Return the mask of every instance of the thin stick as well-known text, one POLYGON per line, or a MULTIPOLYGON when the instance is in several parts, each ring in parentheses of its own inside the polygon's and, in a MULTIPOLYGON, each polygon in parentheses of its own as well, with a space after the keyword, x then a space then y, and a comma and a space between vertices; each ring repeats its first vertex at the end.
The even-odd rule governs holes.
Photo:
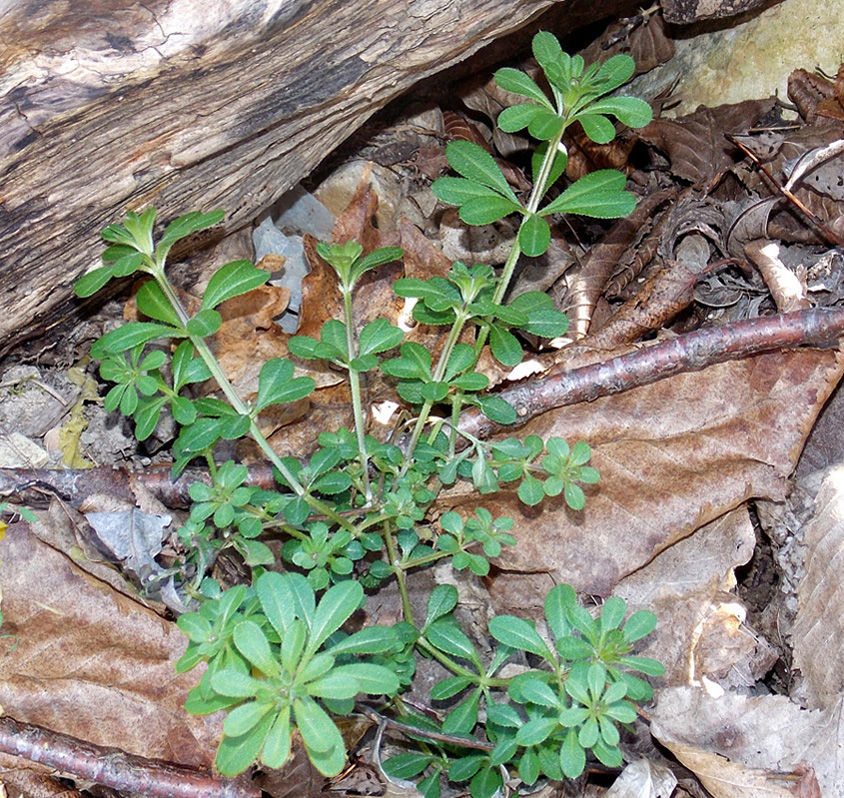
POLYGON ((70 775, 132 795, 142 795, 146 798, 260 798, 262 792, 247 779, 222 779, 211 774, 128 754, 117 749, 104 747, 33 725, 21 723, 9 717, 0 717, 0 752, 22 757, 70 775))
MULTIPOLYGON (((517 410, 519 426, 536 416, 554 409, 619 393, 685 372, 700 370, 710 365, 775 350, 804 346, 827 348, 836 346, 844 331, 844 308, 826 308, 806 310, 741 321, 699 330, 598 363, 571 370, 556 365, 546 376, 530 380, 498 394, 517 410)), ((461 415, 460 430, 479 438, 487 438, 497 431, 514 427, 499 427, 473 408, 461 415)))

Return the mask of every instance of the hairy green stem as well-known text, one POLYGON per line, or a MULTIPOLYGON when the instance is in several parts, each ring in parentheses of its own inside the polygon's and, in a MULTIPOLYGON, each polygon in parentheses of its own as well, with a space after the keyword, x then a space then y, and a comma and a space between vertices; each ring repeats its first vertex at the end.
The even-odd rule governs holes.
POLYGON ((401 596, 402 606, 404 617, 407 622, 413 624, 413 615, 408 592, 406 579, 406 575, 400 564, 397 550, 391 529, 385 529, 384 538, 389 562, 395 573, 401 596))
MULTIPOLYGON (((464 309, 457 313, 445 344, 442 350, 432 377, 434 382, 442 381, 450 356, 469 317, 469 313, 464 309)), ((406 473, 412 462, 412 454, 417 444, 429 417, 434 402, 426 401, 423 405, 415 424, 407 451, 407 459, 400 473, 400 477, 406 473)))
MULTIPOLYGON (((359 455, 362 471, 363 487, 366 503, 370 504, 372 500, 372 491, 369 477, 368 458, 366 450, 365 429, 360 380, 360 374, 350 366, 348 370, 349 376, 355 429, 358 443, 359 455)), ((347 350, 350 361, 357 356, 357 347, 354 333, 352 297, 351 286, 347 289, 341 285, 344 305, 347 350)))

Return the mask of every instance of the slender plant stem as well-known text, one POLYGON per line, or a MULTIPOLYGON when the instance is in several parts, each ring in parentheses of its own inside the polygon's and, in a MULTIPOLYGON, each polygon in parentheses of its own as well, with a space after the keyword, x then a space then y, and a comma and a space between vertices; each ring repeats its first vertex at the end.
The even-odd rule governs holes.
POLYGON ((394 571, 401 596, 403 613, 405 619, 408 623, 413 624, 413 614, 408 593, 406 579, 406 575, 400 564, 394 538, 391 529, 385 530, 384 538, 388 557, 390 564, 394 571))
MULTIPOLYGON (((441 382, 450 357, 469 316, 465 310, 461 310, 457 314, 439 358, 432 378, 434 382, 441 382)), ((406 473, 412 461, 412 454, 418 442, 433 406, 433 402, 425 401, 415 424, 407 452, 407 457, 400 474, 401 477, 406 473)))
MULTIPOLYGON (((366 450, 365 429, 360 380, 360 374, 350 365, 348 369, 355 428, 357 438, 362 474, 364 495, 367 504, 371 503, 372 493, 369 476, 368 457, 366 450)), ((346 339, 348 355, 350 360, 354 359, 357 355, 357 345, 354 334, 352 296, 351 287, 341 286, 344 304, 346 339)))

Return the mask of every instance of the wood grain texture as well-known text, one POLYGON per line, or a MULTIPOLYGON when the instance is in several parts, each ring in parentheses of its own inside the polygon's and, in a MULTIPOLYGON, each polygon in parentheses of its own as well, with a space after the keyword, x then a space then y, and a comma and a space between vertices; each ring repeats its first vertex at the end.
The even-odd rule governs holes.
POLYGON ((0 346, 39 323, 50 323, 70 306, 72 280, 100 261, 99 231, 127 211, 155 204, 163 221, 191 210, 226 209, 226 233, 251 221, 259 211, 302 177, 377 110, 419 80, 447 68, 534 18, 554 0, 205 0, 150 0, 143 4, 109 0, 8 0, 0 5, 0 257, 0 346))

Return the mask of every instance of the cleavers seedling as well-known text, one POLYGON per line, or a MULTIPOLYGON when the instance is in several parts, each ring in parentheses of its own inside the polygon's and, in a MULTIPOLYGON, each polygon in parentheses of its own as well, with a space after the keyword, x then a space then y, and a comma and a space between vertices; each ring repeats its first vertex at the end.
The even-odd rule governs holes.
POLYGON ((227 710, 216 766, 224 775, 240 774, 256 761, 275 769, 287 763, 296 729, 315 768, 329 777, 344 768, 345 746, 334 718, 353 712, 356 695, 373 695, 420 730, 458 736, 454 743, 427 742, 385 763, 389 774, 415 779, 427 798, 438 797, 442 778, 468 785, 474 798, 494 796, 508 774, 531 786, 540 778, 572 778, 582 773, 588 754, 613 767, 621 764, 618 727, 635 720, 635 703, 651 698, 650 686, 633 672, 657 676, 662 666, 633 654, 635 643, 656 624, 652 613, 638 611, 625 622, 625 602, 610 597, 596 618, 577 603, 572 588, 559 584, 545 601, 547 636, 525 619, 498 615, 488 626, 497 648, 482 657, 454 618, 457 590, 443 585, 432 591, 425 620, 414 618, 407 586, 408 573, 441 561, 483 577, 504 546, 515 545, 510 518, 496 518, 482 505, 472 514, 436 511, 442 490, 462 480, 484 495, 511 484, 528 506, 560 494, 575 512, 585 507, 586 487, 599 481, 586 443, 536 437, 481 440, 460 429, 461 411, 473 406, 502 426, 516 422, 515 409, 495 394, 477 364, 485 347, 505 367, 523 359, 522 333, 548 338, 564 335, 568 322, 544 293, 528 292, 506 301, 519 255, 539 256, 550 246, 549 217, 563 212, 610 219, 630 213, 635 203, 620 172, 601 169, 557 192, 566 164, 564 132, 577 121, 592 140, 604 144, 616 135, 611 116, 632 127, 648 123, 651 108, 638 98, 607 96, 633 76, 633 59, 616 55, 599 66, 565 54, 553 34, 538 33, 532 47, 551 94, 524 72, 504 68, 495 74, 497 85, 527 100, 504 110, 497 123, 508 133, 524 129, 541 142, 533 157, 533 190, 522 204, 492 157, 474 143, 449 143, 447 160, 458 176, 440 178, 432 187, 439 200, 456 205, 466 224, 488 224, 511 214, 522 216, 518 234, 500 275, 488 266, 456 263, 446 276, 395 281, 396 295, 415 300, 413 316, 421 324, 442 327, 442 346, 435 357, 383 317, 357 327, 354 289, 365 273, 403 257, 394 247, 366 253, 357 242, 320 244, 316 252, 337 274, 343 318, 328 320, 315 338, 298 334, 288 341, 292 357, 328 363, 347 377, 354 421, 350 429, 325 430, 307 460, 278 456, 264 437, 256 419, 265 408, 306 398, 314 389, 314 380, 297 374, 293 359, 272 359, 262 366, 253 402, 238 395, 207 343, 221 326, 220 303, 262 285, 269 275, 246 261, 231 262, 213 274, 195 314, 188 313, 164 270, 175 242, 221 221, 223 213, 190 213, 170 223, 156 240, 154 209, 127 214, 123 224, 106 227, 104 265, 76 282, 77 295, 90 296, 110 280, 139 272, 149 277, 136 294, 138 308, 150 321, 130 322, 104 335, 91 350, 111 388, 104 405, 133 419, 138 440, 149 438, 165 411, 176 421, 173 476, 198 459, 208 466, 211 482, 192 485, 190 515, 175 534, 183 554, 177 569, 182 597, 196 607, 177 621, 191 642, 176 667, 182 672, 204 662, 208 668, 185 704, 198 715, 227 710), (411 417, 396 438, 384 441, 368 434, 364 383, 376 369, 393 382, 411 417), (412 683, 417 656, 433 657, 451 674, 432 689, 431 698, 445 707, 441 722, 413 714, 400 695, 412 683), (395 580, 405 620, 391 627, 372 626, 347 635, 344 626, 370 593, 395 580), (218 442, 251 436, 274 468, 277 486, 269 491, 250 485, 246 466, 214 459, 218 442), (225 548, 233 548, 252 569, 253 583, 224 590, 207 574, 225 548), (517 676, 502 677, 501 668, 518 654, 531 664, 517 676), (261 538, 267 530, 284 537, 280 562, 261 538), (191 386, 212 380, 218 396, 194 397, 191 386), (459 746, 460 735, 482 739, 486 754, 459 746))

